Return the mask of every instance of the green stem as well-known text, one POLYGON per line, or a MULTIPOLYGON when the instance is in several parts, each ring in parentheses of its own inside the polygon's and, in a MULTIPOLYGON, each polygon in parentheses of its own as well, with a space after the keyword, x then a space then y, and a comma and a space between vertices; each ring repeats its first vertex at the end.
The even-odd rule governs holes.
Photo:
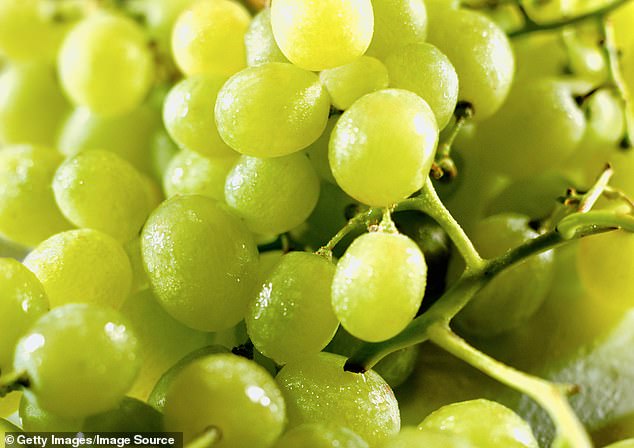
POLYGON ((602 210, 598 211, 591 211, 584 213, 576 213, 568 215, 556 226, 563 239, 572 239, 577 238, 579 233, 589 234, 595 228, 599 234, 601 230, 605 231, 609 230, 622 229, 630 232, 634 232, 634 216, 618 213, 611 211, 602 210))
POLYGON ((196 438, 190 442, 186 444, 184 448, 210 448, 217 444, 221 440, 222 436, 221 431, 213 426, 208 428, 200 435, 196 438))
POLYGON ((381 218, 383 214, 383 209, 379 208, 370 208, 369 210, 359 213, 348 221, 345 226, 340 229, 331 239, 328 243, 320 248, 316 253, 323 255, 330 255, 335 246, 347 235, 351 232, 363 226, 367 226, 369 222, 377 220, 381 218))

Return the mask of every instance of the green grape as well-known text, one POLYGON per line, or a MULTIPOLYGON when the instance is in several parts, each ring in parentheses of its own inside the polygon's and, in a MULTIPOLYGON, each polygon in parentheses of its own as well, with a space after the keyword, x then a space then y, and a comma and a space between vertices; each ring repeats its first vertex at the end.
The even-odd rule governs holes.
POLYGON ((14 368, 17 372, 25 372, 29 379, 29 386, 25 393, 32 394, 42 408, 63 417, 83 417, 108 410, 116 406, 133 383, 140 364, 137 340, 125 319, 116 311, 87 304, 71 304, 54 309, 40 318, 18 344, 15 355, 14 368))
MULTIPOLYGON (((20 391, 15 391, 10 393, 1 399, 0 400, 0 417, 9 417, 15 413, 18 409, 22 394, 20 391)), ((2 441, 1 437, 0 441, 2 441)))
POLYGON ((129 113, 114 117, 103 117, 92 112, 87 108, 80 107, 75 109, 61 128, 57 145, 63 154, 70 157, 86 150, 106 150, 114 153, 131 163, 139 172, 150 173, 150 150, 153 136, 160 123, 160 116, 147 105, 143 105, 129 113))
POLYGON ((153 210, 157 208, 166 198, 162 188, 157 181, 150 177, 140 173, 138 173, 140 176, 145 194, 147 205, 148 213, 153 210))
POLYGON ((390 54, 385 63, 389 72, 390 82, 393 87, 409 90, 417 94, 427 102, 434 113, 439 129, 443 129, 449 122, 453 114, 458 97, 459 85, 457 73, 448 58, 439 50, 431 44, 423 43, 418 43, 401 47, 390 54))
POLYGON ((359 339, 374 342, 385 340, 398 334, 408 325, 415 316, 420 306, 425 289, 427 268, 424 257, 417 244, 404 235, 379 231, 362 235, 355 240, 338 262, 332 286, 332 302, 335 313, 346 330, 359 339))
POLYGON ((0 73, 0 145, 30 143, 34 144, 51 145, 55 143, 58 128, 69 108, 68 104, 55 80, 54 69, 47 64, 23 63, 10 66, 0 73))
POLYGON ((583 104, 587 121, 587 126, 583 141, 590 140, 596 142, 604 142, 616 146, 623 135, 625 126, 623 114, 623 107, 618 94, 610 89, 601 89, 592 94, 589 98, 586 98, 583 104))
POLYGON ((275 157, 290 154, 306 147, 315 141, 325 129, 330 107, 330 100, 317 75, 289 64, 281 63, 268 63, 243 70, 229 79, 219 92, 215 108, 215 117, 219 132, 223 140, 232 148, 242 154, 259 157, 275 157))
POLYGON ((529 82, 538 78, 550 77, 563 75, 566 71, 568 61, 566 49, 564 46, 560 31, 557 30, 553 32, 537 33, 530 33, 524 36, 520 36, 512 40, 516 67, 515 76, 517 80, 525 80, 529 82))
POLYGON ((383 59, 399 48, 411 44, 424 42, 427 34, 427 14, 425 3, 421 0, 372 0, 372 5, 374 12, 374 32, 367 54, 383 59))
POLYGON ((58 70, 61 83, 65 91, 74 103, 83 106, 100 115, 120 115, 130 112, 140 105, 153 83, 154 71, 154 61, 146 37, 139 26, 131 18, 103 13, 95 13, 82 20, 70 31, 64 40, 58 58, 58 70))
POLYGON ((150 152, 150 158, 152 169, 152 174, 155 179, 159 180, 163 180, 168 166, 170 162, 176 154, 178 154, 180 150, 175 143, 164 129, 159 129, 154 135, 151 141, 150 152))
POLYGON ((212 427, 217 428, 221 434, 221 440, 214 445, 219 448, 239 446, 255 448, 271 446, 281 433, 285 424, 285 404, 281 392, 272 377, 261 367, 252 361, 232 354, 213 354, 188 364, 174 379, 166 397, 164 412, 166 430, 183 432, 185 444, 212 427))
POLYGON ((432 111, 426 102, 413 93, 402 90, 388 89, 366 95, 360 99, 342 115, 332 133, 329 150, 329 160, 333 174, 339 185, 347 194, 363 203, 374 206, 389 206, 407 197, 422 187, 432 164, 438 138, 438 128, 432 111))
POLYGON ((496 402, 482 399, 474 400, 456 403, 445 406, 435 411, 424 419, 419 428, 425 430, 433 430, 463 437, 477 447, 498 448, 539 448, 529 425, 510 409, 496 402))
POLYGON ((0 257, 12 258, 18 260, 22 260, 26 256, 28 252, 28 248, 24 247, 6 239, 0 234, 0 257))
POLYGON ((313 355, 321 351, 330 342, 336 331, 339 323, 332 309, 331 302, 331 285, 335 270, 335 266, 323 256, 304 252, 290 252, 282 257, 278 264, 262 281, 257 297, 251 302, 246 318, 247 329, 251 340, 256 348, 263 354, 281 364, 313 355))
POLYGON ((96 415, 93 415, 85 419, 82 425, 82 431, 89 432, 98 432, 102 433, 107 432, 163 432, 163 418, 162 414, 148 404, 136 399, 128 397, 124 397, 116 408, 96 415))
POLYGON ((272 251, 261 252, 260 255, 258 271, 258 283, 261 283, 273 270, 276 266, 281 260, 284 254, 283 250, 270 250, 272 251))
POLYGON ((251 235, 240 221, 214 200, 203 196, 192 195, 175 197, 166 201, 151 214, 142 233, 142 248, 145 265, 152 288, 160 303, 169 314, 186 325, 199 330, 216 331, 231 327, 243 319, 253 286, 257 265, 257 249, 251 235))
POLYGON ((34 246, 55 233, 71 228, 71 224, 67 221, 59 210, 55 201, 51 184, 56 169, 63 159, 59 154, 48 148, 26 145, 5 147, 0 150, 0 233, 10 241, 26 246, 34 246))
POLYGON ((355 432, 373 448, 380 446, 400 430, 400 421, 398 404, 390 388, 381 377, 372 370, 361 375, 342 370, 346 358, 331 353, 321 353, 295 362, 289 363, 281 369, 276 379, 286 400, 289 428, 308 423, 316 423, 346 427, 355 432))
POLYGON ((330 448, 334 447, 343 448, 368 448, 368 444, 355 433, 351 430, 342 426, 334 425, 327 425, 316 423, 307 423, 295 427, 286 432, 275 444, 273 448, 330 448))
POLYGON ((561 33, 561 38, 564 43, 567 55, 568 63, 567 67, 571 72, 587 81, 591 81, 599 85, 608 77, 608 66, 606 58, 605 50, 602 46, 597 44, 597 37, 596 29, 593 27, 591 34, 591 39, 585 38, 583 29, 564 29, 561 33))
POLYGON ((0 373, 6 373, 11 370, 15 346, 20 338, 39 317, 48 311, 48 300, 43 287, 36 277, 18 261, 7 258, 0 258, 0 373))
POLYGON ((634 448, 634 438, 630 438, 630 439, 620 441, 609 445, 604 447, 605 448, 634 448))
POLYGON ((367 56, 362 56, 354 61, 345 65, 325 70, 320 73, 320 80, 325 86, 331 98, 332 103, 337 109, 344 110, 348 109, 357 99, 368 93, 387 88, 389 81, 388 72, 386 67, 380 60, 367 56))
POLYGON ((403 427, 398 435, 388 441, 382 448, 412 448, 416 447, 425 448, 470 448, 474 446, 464 439, 453 435, 435 431, 426 431, 413 427, 403 427))
MULTIPOLYGON (((552 270, 554 261, 552 251, 545 251, 501 273, 475 295, 465 308, 456 317, 455 322, 468 333, 489 337, 509 331, 519 326, 535 313, 544 301, 553 280, 552 270), (522 285, 521 289, 516 285, 522 285)), ((509 250, 539 236, 539 234, 528 226, 529 218, 523 215, 508 213, 490 216, 478 223, 471 236, 475 246, 483 257, 490 258, 501 256, 509 250)))
POLYGON ((211 74, 225 76, 229 76, 245 67, 246 53, 244 39, 250 20, 250 15, 244 7, 234 1, 226 0, 202 0, 194 3, 182 12, 178 17, 172 30, 171 46, 175 62, 182 72, 188 76, 200 74, 211 74))
POLYGON ((256 15, 251 22, 245 36, 246 56, 247 66, 254 66, 272 62, 289 62, 282 52, 279 48, 275 40, 271 24, 271 15, 270 8, 265 8, 256 15))
POLYGON ((315 171, 321 179, 326 181, 336 186, 336 181, 332 173, 329 162, 328 157, 329 142, 331 137, 332 132, 340 117, 341 116, 336 114, 329 117, 326 127, 318 139, 305 149, 305 152, 312 164, 315 171))
POLYGON ((41 408, 35 399, 31 394, 23 394, 20 402, 19 413, 20 420, 22 424, 23 429, 28 432, 47 432, 51 431, 60 432, 76 432, 81 430, 83 417, 63 417, 50 412, 41 408))
POLYGON ((118 309, 129 293, 132 280, 132 269, 127 255, 121 245, 107 234, 90 229, 68 231, 57 234, 44 241, 31 252, 24 261, 25 266, 31 270, 41 282, 48 296, 52 308, 69 303, 90 303, 118 309))
POLYGON ((128 297, 121 307, 121 313, 127 318, 139 341, 140 351, 144 354, 140 371, 136 381, 128 395, 145 401, 150 393, 164 373, 189 353, 211 344, 215 338, 213 334, 198 331, 188 328, 170 316, 160 305, 151 290, 146 289, 128 297))
POLYGON ((91 150, 82 152, 64 162, 58 169, 53 180, 53 188, 56 200, 62 212, 69 221, 81 228, 91 228, 106 233, 121 242, 127 242, 137 236, 150 210, 150 203, 143 178, 133 166, 110 151, 91 150))
POLYGON ((448 57, 455 69, 460 80, 458 100, 472 104, 474 111, 474 120, 479 121, 485 120, 495 113, 505 101, 512 83, 514 70, 514 56, 507 36, 497 25, 485 16, 477 12, 466 10, 442 7, 429 9, 428 41, 437 47, 448 57))
MULTIPOLYGON (((632 413, 602 426, 600 429, 592 432, 591 436, 596 446, 603 446, 606 444, 625 439, 634 441, 634 413, 632 413)), ((622 448, 633 448, 634 445, 627 446, 622 448)), ((616 447, 609 446, 603 448, 614 448, 616 447)), ((621 448, 617 446, 616 448, 621 448)))
POLYGON ((123 246, 130 263, 132 275, 132 281, 130 293, 133 294, 149 288, 149 280, 145 271, 141 250, 141 242, 140 238, 134 238, 123 246))
POLYGON ((247 227, 254 232, 262 234, 276 234, 288 231, 305 221, 314 209, 319 197, 319 180, 308 158, 302 152, 286 156, 267 159, 245 156, 240 157, 227 176, 225 186, 225 199, 230 208, 245 221, 247 227))
POLYGON ((5 434, 9 432, 21 432, 20 428, 19 428, 12 423, 7 420, 0 418, 0 448, 5 448, 5 434))
POLYGON ((194 151, 208 157, 228 157, 235 154, 225 143, 221 138, 216 127, 213 106, 219 91, 226 80, 225 76, 213 75, 199 75, 187 78, 175 85, 170 91, 165 100, 163 108, 163 118, 167 131, 175 142, 183 149, 194 151))
POLYGON ((634 173, 634 151, 620 151, 618 152, 612 152, 609 159, 614 169, 614 175, 609 182, 611 186, 622 191, 630 197, 634 197, 634 176, 631 175, 634 173))
POLYGON ((374 23, 372 4, 370 0, 351 0, 344 2, 333 0, 275 0, 271 8, 271 23, 276 42, 285 56, 294 64, 307 70, 318 71, 350 63, 365 53, 372 39, 374 23))

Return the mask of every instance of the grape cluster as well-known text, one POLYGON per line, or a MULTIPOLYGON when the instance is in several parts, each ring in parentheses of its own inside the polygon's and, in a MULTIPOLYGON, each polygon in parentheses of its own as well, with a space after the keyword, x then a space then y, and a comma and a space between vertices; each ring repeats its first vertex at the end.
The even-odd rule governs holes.
MULTIPOLYGON (((429 0, 0 0, 0 401, 0 431, 180 431, 189 447, 534 448, 552 441, 555 447, 591 448, 587 428, 601 444, 634 436, 626 427, 634 414, 634 359, 617 353, 634 342, 634 280, 634 163, 633 144, 634 43, 632 2, 429 0), (456 369, 456 359, 414 345, 428 339, 492 377, 528 395, 550 413, 546 422, 534 402, 491 386, 473 371, 456 369), (562 394, 571 389, 519 372, 512 367, 582 387, 574 418, 562 394), (624 397, 597 408, 604 373, 624 397), (592 360, 607 360, 607 353, 619 360, 593 371, 592 360), (579 325, 563 323, 573 312, 579 316, 579 325), (487 357, 480 349, 495 355, 511 367, 487 357)), ((626 439, 612 447, 632 446, 626 439)))

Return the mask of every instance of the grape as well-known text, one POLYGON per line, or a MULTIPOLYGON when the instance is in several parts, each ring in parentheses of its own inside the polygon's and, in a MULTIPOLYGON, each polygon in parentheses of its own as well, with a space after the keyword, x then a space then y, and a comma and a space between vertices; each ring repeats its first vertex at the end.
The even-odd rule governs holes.
POLYGON ((634 438, 630 438, 632 439, 623 440, 609 445, 603 448, 634 448, 634 438))
POLYGON ((454 437, 453 435, 435 431, 425 431, 412 427, 402 427, 400 433, 386 443, 382 448, 412 448, 416 447, 427 448, 470 448, 473 446, 465 440, 459 437, 454 437))
POLYGON ((61 432, 76 432, 81 429, 83 418, 79 417, 62 417, 42 409, 31 394, 24 394, 20 402, 19 414, 23 429, 28 432, 46 432, 50 431, 61 432))
POLYGON ((103 13, 96 13, 82 20, 70 31, 64 40, 58 58, 58 70, 61 83, 66 93, 75 104, 85 106, 100 115, 118 115, 127 113, 139 106, 152 85, 154 73, 154 61, 144 34, 135 22, 125 17, 103 13))
POLYGON ((294 64, 307 70, 318 71, 339 66, 352 62, 366 51, 372 39, 374 20, 372 5, 370 0, 349 0, 345 2, 334 0, 275 0, 271 8, 271 23, 276 42, 285 56, 294 64))
POLYGON ((325 86, 331 98, 332 103, 337 109, 344 110, 348 109, 358 98, 368 93, 387 88, 389 81, 387 69, 383 63, 377 59, 367 56, 363 56, 345 65, 325 70, 320 73, 320 80, 325 86))
POLYGON ((343 366, 346 359, 338 355, 327 353, 322 353, 287 364, 280 371, 276 379, 286 401, 289 429, 308 422, 347 427, 356 433, 372 447, 379 447, 400 430, 400 419, 398 405, 391 389, 380 376, 373 371, 369 371, 363 374, 357 374, 344 371, 343 366))
POLYGON ((159 129, 154 135, 151 142, 150 151, 150 155, 152 170, 152 174, 155 179, 163 180, 168 165, 175 155, 179 152, 179 148, 164 129, 159 129))
POLYGON ((559 31, 547 33, 531 33, 517 38, 512 41, 515 58, 516 71, 515 76, 517 80, 525 80, 529 82, 539 78, 558 76, 564 74, 568 61, 566 51, 559 31))
MULTIPOLYGON (((139 400, 128 397, 124 397, 117 407, 111 410, 86 418, 82 425, 82 431, 91 432, 134 432, 138 433, 149 432, 162 432, 163 428, 163 418, 162 414, 149 405, 139 400)), ((56 432, 60 429, 54 429, 56 432)))
POLYGON ((383 59, 399 48, 409 44, 424 42, 427 34, 427 14, 425 3, 421 0, 372 0, 372 5, 374 12, 374 32, 367 54, 383 59))
POLYGON ((609 161, 612 163, 614 171, 614 175, 610 181, 611 186, 622 191, 630 197, 634 197, 634 176, 630 173, 634 172, 634 152, 630 151, 621 151, 619 152, 613 152, 610 156, 609 161))
POLYGON ((12 423, 7 420, 0 418, 0 448, 5 448, 5 434, 9 432, 21 432, 20 428, 19 428, 12 423))
POLYGON ((137 236, 150 210, 150 203, 144 180, 132 165, 111 152, 94 150, 82 152, 64 162, 58 169, 53 180, 53 188, 56 201, 65 217, 79 228, 90 228, 104 232, 121 242, 127 242, 137 236))
POLYGON ((373 232, 361 236, 355 240, 338 263, 332 285, 332 303, 336 314, 344 328, 355 337, 366 341, 377 342, 393 337, 402 331, 415 316, 420 306, 425 289, 427 267, 422 253, 416 244, 406 236, 395 233, 373 232))
POLYGON ((240 157, 227 176, 225 186, 225 199, 230 208, 236 212, 253 232, 264 234, 271 233, 282 233, 292 229, 306 220, 316 205, 319 195, 319 180, 310 162, 304 154, 298 153, 282 157, 267 159, 245 156, 240 157))
POLYGON ((149 288, 149 280, 145 271, 141 250, 141 243, 140 238, 134 238, 123 246, 129 260, 131 268, 132 276, 131 295, 149 288))
POLYGON ((270 8, 265 8, 254 17, 245 35, 246 57, 248 66, 254 66, 272 62, 289 62, 282 52, 279 48, 274 38, 271 23, 271 15, 270 8))
POLYGON ((169 314, 186 325, 199 330, 216 331, 231 327, 243 318, 253 287, 257 264, 257 250, 252 237, 242 223, 212 199, 202 196, 193 195, 175 197, 166 201, 151 214, 142 233, 142 248, 144 260, 152 288, 160 303, 169 314))
MULTIPOLYGON (((10 393, 1 399, 0 400, 0 417, 8 417, 15 413, 18 410, 19 404, 22 394, 20 391, 15 391, 10 393)), ((0 437, 0 443, 2 440, 0 437)))
POLYGON ((235 154, 224 142, 218 133, 214 119, 214 106, 218 92, 225 82, 226 77, 215 75, 197 75, 183 80, 172 88, 166 98, 163 108, 163 119, 167 130, 175 142, 183 149, 194 151, 208 157, 229 157, 235 154))
POLYGON ((243 154, 260 157, 275 157, 290 154, 306 147, 316 140, 324 130, 327 122, 330 104, 329 96, 316 75, 289 64, 279 63, 268 63, 243 70, 229 79, 219 92, 215 108, 215 117, 219 132, 223 140, 235 150, 243 154))
POLYGON ((335 269, 334 265, 323 256, 301 252, 292 252, 283 256, 277 265, 263 280, 257 296, 251 303, 246 318, 246 322, 249 335, 255 347, 263 354, 281 364, 318 353, 328 344, 334 335, 339 323, 332 309, 330 288, 335 269))
POLYGON ((54 173, 62 159, 59 155, 51 149, 42 147, 26 145, 4 147, 0 152, 0 233, 9 240, 25 246, 32 246, 36 245, 53 234, 70 228, 71 224, 65 219, 55 203, 53 192, 51 185, 54 173))
POLYGON ((530 426, 511 410, 500 404, 489 400, 480 399, 451 404, 443 407, 434 412, 424 419, 419 428, 425 430, 433 430, 463 437, 474 445, 490 448, 528 448, 538 448, 538 445, 532 433, 530 426))
POLYGON ((458 77, 454 68, 450 61, 442 52, 432 45, 425 43, 418 43, 401 47, 390 54, 385 63, 389 72, 390 82, 393 87, 409 90, 417 94, 427 102, 434 113, 439 129, 445 128, 451 118, 457 102, 459 87, 458 77))
POLYGON ((90 229, 64 231, 51 237, 35 248, 24 260, 25 266, 31 270, 41 282, 48 296, 52 308, 74 302, 95 304, 118 309, 130 291, 132 279, 132 272, 129 260, 121 245, 111 237, 101 232, 90 229))
POLYGON ((87 304, 71 304, 54 309, 40 318, 20 341, 16 349, 14 367, 16 371, 27 373, 29 380, 29 386, 25 393, 32 393, 41 407, 62 417, 81 417, 108 410, 116 406, 133 383, 139 367, 138 342, 124 318, 116 311, 87 304))
POLYGON ((245 66, 246 55, 244 37, 250 22, 250 15, 244 7, 235 2, 228 0, 202 0, 194 3, 180 14, 173 27, 171 43, 173 55, 176 63, 183 73, 189 76, 199 74, 212 74, 224 76, 229 76, 241 69, 245 66))
POLYGON ((57 84, 54 75, 54 69, 48 65, 35 63, 24 63, 11 66, 0 72, 0 145, 28 143, 47 145, 54 145, 58 126, 62 121, 69 107, 67 102, 57 84))
POLYGON ((318 139, 305 149, 305 152, 312 164, 315 171, 321 179, 326 181, 336 186, 336 181, 331 170, 328 158, 329 143, 332 132, 340 117, 340 115, 334 115, 329 117, 326 128, 318 139))
POLYGON ((221 434, 221 440, 213 446, 220 448, 238 446, 257 448, 271 446, 281 433, 285 423, 285 405, 281 392, 272 377, 261 367, 252 361, 230 354, 213 354, 188 364, 174 379, 165 400, 165 430, 183 432, 185 444, 212 427, 217 428, 221 434))
POLYGON ((334 447, 343 448, 368 448, 368 444, 354 432, 347 428, 341 426, 320 424, 316 423, 312 424, 308 423, 297 426, 285 433, 277 442, 273 448, 295 448, 299 447, 306 448, 330 448, 334 447))
POLYGON ((484 15, 473 11, 441 7, 429 9, 429 19, 428 40, 447 56, 453 65, 460 81, 458 100, 470 103, 474 109, 474 120, 483 121, 495 113, 505 100, 512 84, 514 68, 514 57, 508 38, 498 26, 484 15))
POLYGON ((332 134, 329 150, 330 167, 337 182, 346 193, 363 203, 374 206, 388 206, 407 197, 422 187, 430 169, 438 138, 438 130, 433 113, 429 106, 415 94, 403 90, 389 89, 365 95, 341 116, 332 134))
POLYGON ((48 311, 48 300, 43 287, 36 277, 18 261, 7 258, 0 258, 0 329, 1 334, 0 341, 0 373, 6 373, 11 370, 15 345, 19 339, 39 317, 48 311))

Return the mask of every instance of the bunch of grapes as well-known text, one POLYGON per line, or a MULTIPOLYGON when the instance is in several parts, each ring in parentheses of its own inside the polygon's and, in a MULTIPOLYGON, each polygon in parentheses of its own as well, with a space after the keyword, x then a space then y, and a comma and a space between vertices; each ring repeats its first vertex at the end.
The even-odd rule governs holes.
POLYGON ((187 448, 444 448, 633 447, 634 443, 634 154, 634 3, 630 0, 0 0, 0 399, 0 432, 181 432, 187 448))

